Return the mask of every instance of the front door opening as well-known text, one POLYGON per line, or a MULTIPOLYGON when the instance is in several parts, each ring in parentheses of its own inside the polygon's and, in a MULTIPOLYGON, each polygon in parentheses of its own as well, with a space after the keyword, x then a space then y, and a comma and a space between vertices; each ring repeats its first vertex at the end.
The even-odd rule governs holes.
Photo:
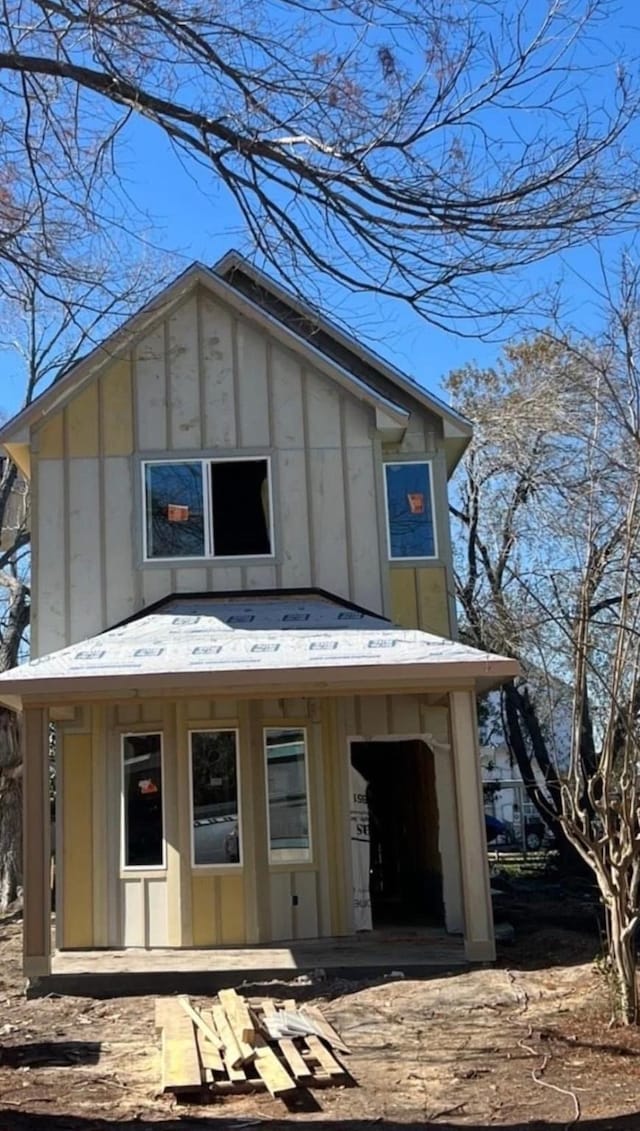
POLYGON ((438 816, 433 752, 420 740, 394 740, 378 742, 353 741, 351 745, 352 785, 354 810, 352 816, 352 846, 354 866, 354 905, 356 929, 394 925, 441 925, 443 921, 442 873, 438 842, 438 816), (366 892, 361 890, 366 884, 366 867, 368 857, 371 922, 367 925, 366 892))

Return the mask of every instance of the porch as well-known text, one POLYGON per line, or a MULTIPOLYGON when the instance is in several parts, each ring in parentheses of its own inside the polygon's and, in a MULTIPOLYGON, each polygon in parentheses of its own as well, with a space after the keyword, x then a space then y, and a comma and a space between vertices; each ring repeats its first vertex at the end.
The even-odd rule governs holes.
POLYGON ((339 978, 352 979, 384 977, 398 971, 408 978, 424 978, 436 973, 460 971, 468 966, 462 936, 451 936, 439 928, 396 928, 390 927, 347 937, 294 941, 279 945, 197 948, 144 948, 75 950, 55 951, 51 960, 51 973, 32 980, 29 994, 36 996, 52 992, 97 997, 184 992, 193 994, 213 992, 222 987, 276 979, 286 981, 322 970, 329 979, 339 978))

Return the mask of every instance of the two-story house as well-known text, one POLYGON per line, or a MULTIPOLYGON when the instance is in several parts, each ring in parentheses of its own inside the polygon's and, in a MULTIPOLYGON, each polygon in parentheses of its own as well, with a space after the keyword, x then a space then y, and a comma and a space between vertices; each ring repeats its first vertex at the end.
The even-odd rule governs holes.
POLYGON ((513 662, 456 643, 446 482, 469 441, 469 423, 232 252, 212 270, 196 263, 0 431, 0 442, 32 486, 32 662, 0 676, 0 701, 23 713, 25 774, 25 974, 34 979, 50 972, 52 951, 82 948, 217 947, 349 935, 357 924, 357 899, 350 825, 352 765, 369 809, 372 923, 429 921, 464 935, 469 959, 490 960, 494 953, 474 697, 516 672, 513 662), (56 727, 56 934, 50 939, 48 758, 50 722, 56 727))

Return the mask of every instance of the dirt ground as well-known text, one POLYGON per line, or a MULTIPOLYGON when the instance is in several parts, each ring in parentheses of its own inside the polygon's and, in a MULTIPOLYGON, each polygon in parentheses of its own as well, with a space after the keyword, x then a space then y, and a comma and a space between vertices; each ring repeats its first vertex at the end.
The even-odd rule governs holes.
POLYGON ((640 1033, 607 1029, 606 983, 593 965, 594 939, 550 927, 528 933, 524 942, 504 950, 499 966, 419 981, 397 980, 373 984, 321 981, 306 986, 276 983, 254 989, 257 999, 270 995, 317 1001, 353 1049, 348 1062, 355 1086, 315 1091, 307 1110, 288 1111, 283 1104, 263 1095, 229 1099, 205 1106, 179 1105, 158 1093, 159 1049, 153 1026, 153 998, 122 998, 104 1001, 65 997, 25 1000, 19 966, 20 922, 0 922, 0 1131, 242 1131, 263 1125, 271 1131, 283 1128, 362 1131, 366 1128, 470 1128, 476 1131, 496 1126, 505 1130, 579 1127, 580 1131, 640 1131, 640 1033))

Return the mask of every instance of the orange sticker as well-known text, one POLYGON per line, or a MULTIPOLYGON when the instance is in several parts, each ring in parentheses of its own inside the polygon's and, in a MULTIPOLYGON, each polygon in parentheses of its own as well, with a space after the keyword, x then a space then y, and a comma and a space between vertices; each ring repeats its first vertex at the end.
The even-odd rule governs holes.
POLYGON ((416 493, 408 493, 407 497, 410 511, 411 514, 418 515, 423 514, 425 510, 425 498, 423 493, 414 492, 416 493))
POLYGON ((167 509, 167 515, 168 521, 178 523, 187 522, 190 516, 189 507, 185 505, 172 504, 168 504, 167 509))

